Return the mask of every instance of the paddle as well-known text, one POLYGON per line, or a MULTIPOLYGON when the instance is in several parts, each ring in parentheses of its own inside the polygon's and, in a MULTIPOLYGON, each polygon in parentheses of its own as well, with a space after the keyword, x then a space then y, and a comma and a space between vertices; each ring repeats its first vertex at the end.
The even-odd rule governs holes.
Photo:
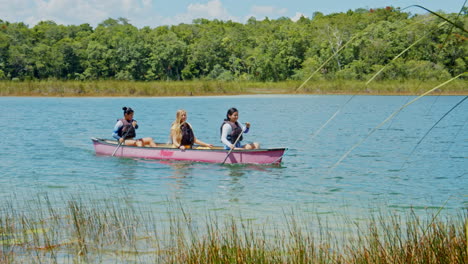
POLYGON ((231 148, 223 161, 221 165, 223 165, 231 153, 232 151, 235 147, 237 143, 241 137, 244 131, 243 129, 237 138, 233 145, 234 145, 234 148, 231 148))
POLYGON ((122 142, 119 142, 118 146, 117 146, 112 155, 113 156, 114 156, 116 152, 125 140, 127 135, 128 135, 128 134, 130 130, 131 129, 128 129, 125 134, 125 135, 122 136, 123 140, 122 142))

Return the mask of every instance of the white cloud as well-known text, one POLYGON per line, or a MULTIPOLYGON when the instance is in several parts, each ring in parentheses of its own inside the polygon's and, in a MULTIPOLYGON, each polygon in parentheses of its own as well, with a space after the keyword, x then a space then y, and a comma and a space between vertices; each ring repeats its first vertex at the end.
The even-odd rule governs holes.
POLYGON ((11 0, 0 0, 0 19, 11 22, 25 22, 24 18, 31 16, 32 11, 31 13, 32 8, 36 9, 35 8, 33 3, 31 3, 31 0, 17 0, 13 5, 11 0))
POLYGON ((288 8, 279 8, 272 6, 253 6, 251 9, 252 16, 258 17, 273 16, 282 16, 286 14, 288 10, 286 9, 288 8))
POLYGON ((296 22, 302 17, 306 17, 303 13, 299 12, 295 12, 297 13, 292 17, 291 18, 292 21, 296 22))
POLYGON ((151 8, 152 6, 152 0, 142 0, 143 8, 151 8))
POLYGON ((134 0, 121 0, 121 3, 123 10, 128 12, 131 11, 134 6, 134 0))
POLYGON ((0 19, 6 20, 12 22, 24 22, 30 26, 34 26, 40 21, 47 20, 51 20, 57 23, 66 25, 88 23, 95 27, 108 18, 116 18, 123 17, 129 20, 131 24, 138 27, 149 26, 167 25, 183 23, 192 23, 193 19, 200 18, 240 21, 237 17, 231 15, 220 0, 198 0, 187 5, 184 12, 171 16, 167 14, 159 14, 155 11, 158 5, 175 4, 173 3, 158 3, 153 0, 16 0, 15 4, 11 4, 11 0, 0 0, 0 19))
MULTIPOLYGON (((11 22, 24 22, 32 27, 42 20, 51 20, 57 23, 66 25, 88 23, 95 26, 108 18, 115 18, 124 17, 137 27, 179 24, 180 23, 190 23, 196 18, 201 18, 240 21, 246 22, 251 16, 261 20, 267 17, 274 19, 283 16, 291 16, 287 8, 280 7, 280 5, 288 6, 289 9, 319 11, 327 13, 344 11, 360 7, 373 6, 386 6, 385 1, 365 0, 358 3, 344 5, 338 0, 310 4, 315 1, 292 1, 270 6, 266 5, 254 5, 255 1, 238 0, 234 1, 222 0, 195 0, 175 1, 153 0, 0 0, 0 19, 11 22)), ((451 12, 458 12, 460 5, 460 0, 449 0, 444 2, 444 10, 451 12)), ((439 2, 433 0, 434 4, 425 6, 432 10, 438 10, 442 7, 439 2)), ((403 7, 412 4, 409 0, 401 0, 399 6, 403 7)), ((421 9, 413 8, 407 11, 420 13, 421 9)), ((299 12, 292 19, 293 20, 300 18, 299 12)), ((425 1, 422 0, 412 0, 417 3, 425 1)))
POLYGON ((197 3, 193 4, 189 4, 186 12, 181 14, 177 14, 173 19, 167 19, 166 22, 168 24, 191 23, 193 19, 200 18, 213 19, 228 20, 239 21, 238 17, 231 16, 225 7, 224 9, 222 2, 219 0, 213 0, 203 4, 197 3))
POLYGON ((51 20, 59 24, 76 24, 88 23, 95 26, 110 17, 113 18, 123 17, 129 19, 132 24, 139 26, 144 26, 133 23, 132 18, 138 21, 152 15, 152 0, 58 0, 16 0, 13 5, 11 0, 0 0, 0 19, 6 20, 12 22, 24 22, 32 26, 43 20, 51 20))
POLYGON ((256 14, 273 14, 275 9, 273 6, 253 6, 251 9, 252 12, 256 14))
POLYGON ((225 8, 223 8, 221 1, 217 0, 213 0, 205 4, 195 3, 197 4, 190 4, 187 9, 189 14, 193 16, 207 17, 211 18, 215 18, 228 16, 228 14, 225 8))
MULTIPOLYGON (((77 25, 85 23, 89 23, 94 27, 108 18, 117 18, 122 17, 128 19, 131 24, 138 27, 149 26, 153 27, 161 25, 172 25, 182 23, 192 23, 193 19, 200 18, 225 20, 230 20, 240 22, 241 18, 232 15, 223 3, 223 0, 195 0, 189 3, 176 14, 159 13, 158 6, 174 5, 175 3, 151 0, 15 0, 13 5, 11 0, 0 0, 0 19, 12 22, 24 22, 32 27, 40 21, 51 20, 58 24, 71 25, 77 25)), ((287 9, 258 7, 259 13, 276 14, 285 13, 287 9)))

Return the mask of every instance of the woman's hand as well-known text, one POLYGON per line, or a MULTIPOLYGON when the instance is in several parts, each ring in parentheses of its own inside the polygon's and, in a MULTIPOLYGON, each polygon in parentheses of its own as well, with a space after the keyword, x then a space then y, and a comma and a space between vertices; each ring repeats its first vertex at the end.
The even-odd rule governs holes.
POLYGON ((179 149, 184 150, 185 150, 185 146, 182 145, 178 147, 179 149))
POLYGON ((120 137, 118 141, 120 142, 118 143, 123 143, 124 142, 124 138, 122 137, 121 138, 120 137))
POLYGON ((246 127, 246 128, 250 128, 250 123, 248 122, 245 123, 246 127))
POLYGON ((132 126, 135 127, 136 127, 137 123, 138 122, 134 120, 132 123, 132 126))

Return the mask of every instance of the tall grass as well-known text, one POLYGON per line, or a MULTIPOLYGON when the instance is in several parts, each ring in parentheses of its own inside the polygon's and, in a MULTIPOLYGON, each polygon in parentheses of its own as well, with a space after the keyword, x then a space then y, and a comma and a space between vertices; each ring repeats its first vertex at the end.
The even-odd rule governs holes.
MULTIPOLYGON (((194 96, 217 95, 258 94, 268 93, 283 94, 289 94, 296 93, 296 88, 301 85, 301 81, 267 82, 246 82, 200 81, 156 82, 106 81, 64 81, 49 80, 45 81, 0 81, 0 96, 143 96, 194 96)), ((375 82, 367 87, 364 81, 348 81, 340 80, 330 81, 317 79, 309 81, 299 92, 306 94, 419 94, 432 88, 439 84, 436 80, 424 82, 418 81, 387 81, 375 82)), ((468 94, 465 80, 457 80, 445 86, 438 93, 445 94, 468 94)))
POLYGON ((12 202, 2 202, 0 209, 0 263, 90 263, 101 262, 124 263, 132 262, 141 263, 468 263, 466 232, 467 215, 464 211, 459 217, 443 219, 437 215, 423 219, 410 211, 402 215, 379 213, 369 215, 368 221, 352 226, 352 235, 341 235, 331 230, 319 217, 312 219, 299 217, 293 214, 285 217, 285 225, 270 223, 259 224, 240 218, 225 218, 221 220, 210 212, 202 219, 195 218, 181 206, 169 206, 167 215, 162 217, 145 208, 138 209, 123 201, 85 201, 75 198, 64 200, 62 209, 54 208, 47 198, 38 198, 36 202, 29 202, 20 209, 12 202))

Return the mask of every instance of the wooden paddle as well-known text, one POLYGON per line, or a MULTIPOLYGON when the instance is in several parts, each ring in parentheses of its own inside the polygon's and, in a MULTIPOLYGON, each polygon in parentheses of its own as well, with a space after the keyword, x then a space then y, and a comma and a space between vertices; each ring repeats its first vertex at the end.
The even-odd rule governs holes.
POLYGON ((125 140, 125 138, 121 143, 120 141, 118 145, 112 154, 112 156, 114 156, 116 152, 125 140))
POLYGON ((221 165, 223 165, 231 153, 234 149, 237 143, 241 137, 244 131, 243 129, 237 138, 233 145, 234 145, 234 148, 231 148, 223 161, 221 165))
POLYGON ((122 142, 119 142, 118 146, 117 146, 112 155, 113 156, 114 156, 116 152, 122 144, 123 143, 125 142, 125 139, 128 134, 130 130, 130 127, 125 134, 125 135, 122 136, 123 140, 122 142))

